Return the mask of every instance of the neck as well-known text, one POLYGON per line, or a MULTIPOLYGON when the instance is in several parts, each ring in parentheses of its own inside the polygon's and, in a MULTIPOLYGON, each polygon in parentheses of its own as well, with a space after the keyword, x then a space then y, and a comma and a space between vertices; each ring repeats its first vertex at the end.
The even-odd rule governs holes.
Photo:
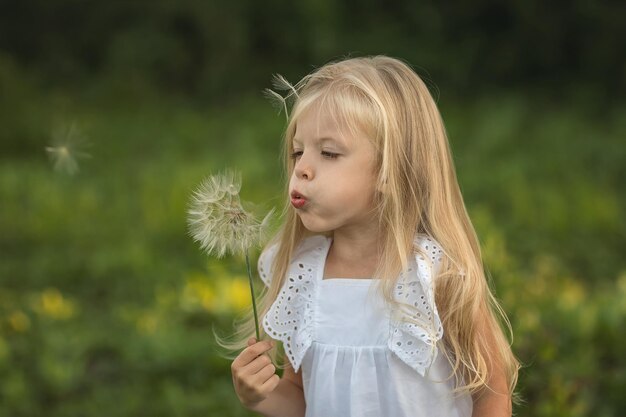
POLYGON ((335 231, 333 234, 333 241, 330 249, 333 259, 343 264, 364 263, 376 264, 379 256, 381 233, 374 231, 369 231, 366 233, 353 233, 349 231, 335 231))
POLYGON ((368 224, 367 227, 358 227, 342 228, 334 230, 331 245, 326 260, 324 268, 324 278, 328 277, 337 278, 374 278, 379 261, 380 256, 380 238, 382 235, 379 230, 368 224))

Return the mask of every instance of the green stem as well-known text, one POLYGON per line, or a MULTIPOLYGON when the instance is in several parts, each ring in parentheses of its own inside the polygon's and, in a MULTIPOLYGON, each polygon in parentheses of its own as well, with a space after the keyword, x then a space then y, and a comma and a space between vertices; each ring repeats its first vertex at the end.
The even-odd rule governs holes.
POLYGON ((248 252, 246 249, 245 255, 248 275, 252 300, 255 323, 256 333, 256 339, 258 343, 260 341, 259 328, 257 311, 254 290, 252 277, 250 265, 248 252))

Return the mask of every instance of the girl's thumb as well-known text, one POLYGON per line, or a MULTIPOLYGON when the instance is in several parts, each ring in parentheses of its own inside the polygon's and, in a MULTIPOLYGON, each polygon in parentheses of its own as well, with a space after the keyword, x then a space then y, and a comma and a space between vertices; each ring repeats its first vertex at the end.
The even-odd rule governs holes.
POLYGON ((256 338, 252 337, 249 339, 248 340, 248 346, 250 346, 256 343, 256 338))

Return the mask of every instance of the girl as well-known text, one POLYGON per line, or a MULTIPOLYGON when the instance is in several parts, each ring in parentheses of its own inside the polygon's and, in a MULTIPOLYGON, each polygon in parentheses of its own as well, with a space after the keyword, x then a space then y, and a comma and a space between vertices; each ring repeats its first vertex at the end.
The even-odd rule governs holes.
POLYGON ((408 65, 399 60, 383 56, 344 59, 323 66, 293 86, 279 76, 276 80, 291 91, 286 98, 270 92, 285 101, 295 98, 284 137, 285 161, 289 178, 286 189, 287 200, 282 226, 259 258, 259 273, 267 287, 259 301, 264 334, 281 343, 285 357, 272 348, 275 342, 247 339, 255 330, 251 318, 238 330, 242 341, 224 347, 243 349, 231 364, 235 392, 244 406, 266 416, 346 417, 459 416, 509 416, 519 365, 498 323, 498 317, 511 327, 488 287, 483 270, 478 240, 465 208, 458 184, 445 131, 439 112, 424 83, 408 65), (280 378, 273 363, 285 371, 280 378))

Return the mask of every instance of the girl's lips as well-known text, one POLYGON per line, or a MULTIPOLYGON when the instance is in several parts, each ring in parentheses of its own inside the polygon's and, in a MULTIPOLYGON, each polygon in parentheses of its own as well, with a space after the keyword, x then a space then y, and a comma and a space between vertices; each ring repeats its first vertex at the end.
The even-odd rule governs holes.
POLYGON ((295 197, 291 197, 291 205, 295 207, 296 208, 303 208, 306 203, 306 199, 299 197, 293 198, 295 197))
POLYGON ((307 202, 307 198, 298 191, 294 189, 290 194, 291 200, 292 205, 297 209, 302 208, 307 202))

